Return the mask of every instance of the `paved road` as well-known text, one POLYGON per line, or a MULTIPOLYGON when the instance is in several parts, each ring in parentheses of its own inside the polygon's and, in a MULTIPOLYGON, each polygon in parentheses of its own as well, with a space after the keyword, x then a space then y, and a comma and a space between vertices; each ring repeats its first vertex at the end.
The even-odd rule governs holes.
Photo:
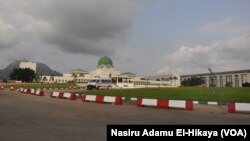
POLYGON ((221 106, 195 105, 193 111, 189 111, 173 109, 169 109, 143 108, 128 104, 118 106, 107 104, 84 103, 79 100, 74 101, 52 98, 50 98, 48 93, 44 97, 22 94, 16 92, 0 91, 0 141, 78 141, 86 140, 91 141, 102 141, 106 140, 106 125, 109 124, 183 124, 250 124, 250 114, 231 114, 227 113, 227 106, 221 106))

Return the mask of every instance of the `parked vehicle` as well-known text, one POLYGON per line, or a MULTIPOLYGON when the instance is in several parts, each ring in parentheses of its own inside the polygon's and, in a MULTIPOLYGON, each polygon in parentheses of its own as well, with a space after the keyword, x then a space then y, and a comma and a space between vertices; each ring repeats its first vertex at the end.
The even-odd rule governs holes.
POLYGON ((109 78, 96 78, 89 80, 87 84, 87 88, 88 90, 97 89, 111 89, 112 85, 112 80, 109 78))

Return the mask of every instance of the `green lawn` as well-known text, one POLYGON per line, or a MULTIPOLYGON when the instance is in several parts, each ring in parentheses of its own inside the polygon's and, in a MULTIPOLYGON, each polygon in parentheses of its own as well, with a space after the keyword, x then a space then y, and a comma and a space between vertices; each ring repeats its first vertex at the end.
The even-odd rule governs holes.
POLYGON ((213 88, 209 88, 189 87, 182 87, 178 88, 155 88, 133 89, 123 89, 101 90, 87 90, 78 92, 81 94, 98 95, 103 95, 120 96, 129 98, 130 97, 154 98, 161 99, 166 99, 181 100, 188 99, 200 101, 208 101, 227 102, 231 102, 229 101, 238 102, 246 102, 250 103, 250 88, 217 88, 215 89, 215 93, 213 93, 213 88))

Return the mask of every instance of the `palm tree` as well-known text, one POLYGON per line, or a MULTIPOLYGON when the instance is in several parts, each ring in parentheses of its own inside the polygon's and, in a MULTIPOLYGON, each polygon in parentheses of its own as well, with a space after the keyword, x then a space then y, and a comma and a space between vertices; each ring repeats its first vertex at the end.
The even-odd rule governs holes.
POLYGON ((86 75, 84 73, 80 73, 79 75, 80 77, 84 77, 86 75))
POLYGON ((76 73, 72 73, 74 83, 75 82, 76 83, 77 78, 77 74, 76 73))
POLYGON ((42 80, 44 82, 48 81, 46 80, 48 79, 44 76, 42 80))
POLYGON ((49 80, 50 82, 54 82, 54 75, 51 75, 49 80))

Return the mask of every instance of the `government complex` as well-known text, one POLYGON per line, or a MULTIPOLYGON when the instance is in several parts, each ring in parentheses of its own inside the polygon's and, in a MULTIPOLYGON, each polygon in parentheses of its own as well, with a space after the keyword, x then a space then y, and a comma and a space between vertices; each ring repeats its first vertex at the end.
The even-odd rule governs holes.
MULTIPOLYGON (((207 87, 213 86, 220 87, 224 87, 229 84, 233 87, 242 87, 242 84, 250 82, 250 70, 225 71, 223 72, 214 72, 212 76, 211 73, 205 73, 185 75, 180 75, 176 73, 166 74, 161 74, 152 76, 140 77, 133 73, 129 72, 121 72, 115 69, 113 62, 108 56, 102 56, 97 62, 97 68, 91 71, 87 71, 80 69, 71 70, 70 72, 63 74, 63 76, 50 76, 44 75, 40 76, 40 82, 47 83, 63 83, 74 82, 80 86, 86 86, 87 82, 91 79, 96 78, 111 78, 113 82, 113 88, 133 88, 156 87, 176 87, 181 86, 181 81, 189 79, 193 77, 200 78, 203 80, 202 86, 207 87)), ((25 61, 27 62, 20 62, 21 68, 30 68, 35 71, 36 64, 31 62, 25 61)))
POLYGON ((156 77, 143 77, 145 78, 140 77, 133 73, 129 72, 125 72, 121 73, 120 71, 115 69, 113 62, 109 57, 105 56, 103 56, 98 60, 96 69, 88 72, 81 69, 79 69, 73 70, 67 73, 63 74, 63 76, 41 76, 41 80, 39 81, 46 83, 55 83, 53 82, 60 83, 75 82, 79 85, 86 86, 87 82, 91 79, 96 78, 111 78, 113 82, 113 88, 134 88, 155 87, 176 87, 180 86, 180 75, 176 74, 167 74, 161 75, 158 79, 157 75, 156 77))

